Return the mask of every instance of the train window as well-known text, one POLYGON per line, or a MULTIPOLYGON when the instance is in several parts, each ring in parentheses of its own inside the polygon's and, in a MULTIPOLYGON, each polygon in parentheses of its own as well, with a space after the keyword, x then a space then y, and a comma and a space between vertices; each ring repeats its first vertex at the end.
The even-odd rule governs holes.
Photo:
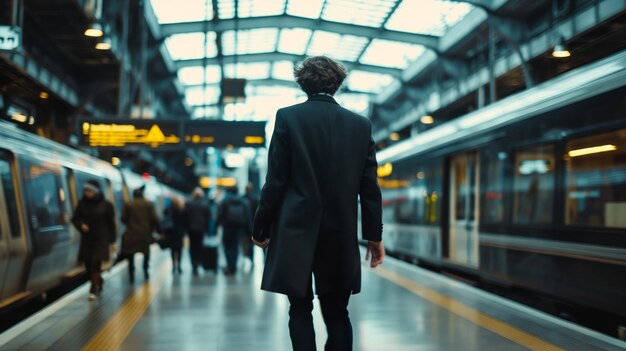
POLYGON ((567 148, 565 157, 566 165, 565 223, 569 225, 615 228, 626 228, 626 174, 626 128, 618 131, 573 140, 567 143, 567 148))
POLYGON ((441 168, 440 164, 417 167, 408 163, 398 166, 391 177, 379 179, 379 182, 383 190, 384 202, 384 209, 383 214, 385 221, 389 223, 435 225, 439 223, 441 185, 441 168))
POLYGON ((544 146, 522 151, 516 153, 514 190, 513 191, 515 196, 514 206, 514 222, 520 224, 547 224, 552 222, 553 216, 554 172, 555 163, 554 150, 554 146, 544 146))
POLYGON ((21 234, 19 222, 19 211, 17 201, 13 175, 9 156, 4 153, 0 153, 0 174, 4 196, 5 204, 10 225, 11 235, 14 238, 18 238, 21 234))
POLYGON ((114 203, 116 209, 121 213, 121 209, 122 209, 125 202, 124 197, 124 193, 123 184, 120 182, 113 182, 112 184, 114 203))
MULTIPOLYGON (((424 172, 427 182, 427 190, 425 195, 426 207, 426 216, 425 220, 426 224, 430 224, 434 225, 439 224, 440 214, 442 186, 442 169, 441 164, 434 164, 427 168, 428 169, 424 172)), ((421 175, 419 171, 416 176, 419 178, 421 175)))
POLYGON ((498 154, 488 156, 485 163, 485 173, 486 181, 484 182, 483 207, 484 222, 493 224, 500 223, 504 220, 504 208, 505 204, 504 200, 505 184, 505 174, 507 153, 503 152, 496 153, 498 154))
POLYGON ((65 211, 65 207, 66 195, 62 183, 60 168, 42 163, 23 162, 23 167, 22 172, 25 185, 26 195, 26 202, 28 206, 31 229, 39 231, 51 227, 68 225, 69 217, 65 211))

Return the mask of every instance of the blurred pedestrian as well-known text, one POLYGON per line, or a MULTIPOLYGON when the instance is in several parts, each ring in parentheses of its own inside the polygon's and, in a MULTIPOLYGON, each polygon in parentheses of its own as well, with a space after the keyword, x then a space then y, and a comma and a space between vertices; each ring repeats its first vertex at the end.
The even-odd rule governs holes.
POLYGON ((172 273, 182 273, 181 262, 183 243, 187 222, 186 213, 184 209, 184 204, 183 200, 177 197, 171 197, 170 206, 165 209, 163 217, 162 226, 167 242, 167 244, 171 252, 172 266, 172 273))
POLYGON ((135 271, 134 257, 135 253, 142 253, 144 258, 143 262, 144 278, 146 281, 150 279, 149 266, 150 268, 150 246, 154 241, 153 232, 161 233, 160 223, 153 203, 145 199, 143 195, 143 187, 133 190, 133 199, 125 204, 122 213, 122 222, 127 226, 122 241, 122 254, 124 258, 128 259, 129 281, 134 283, 135 271))
POLYGON ((237 265, 240 240, 241 236, 251 232, 251 215, 249 207, 246 200, 238 195, 236 188, 231 188, 229 191, 220 208, 218 219, 218 225, 221 225, 223 230, 223 244, 227 262, 227 267, 225 270, 225 275, 234 275, 237 270, 237 265))
POLYGON ((190 255, 193 275, 198 275, 198 268, 202 265, 203 244, 205 233, 209 230, 209 226, 211 218, 211 211, 208 202, 205 198, 205 192, 200 188, 195 188, 192 193, 192 199, 186 206, 186 211, 187 228, 190 244, 190 255))
POLYGON ((81 234, 81 240, 79 252, 79 260, 84 264, 86 272, 91 284, 89 292, 89 300, 94 300, 102 293, 104 280, 101 275, 101 268, 102 262, 108 260, 110 253, 115 251, 116 231, 115 215, 113 206, 110 202, 106 200, 102 194, 99 182, 93 178, 84 183, 83 191, 83 195, 76 207, 72 219, 72 223, 81 234))
POLYGON ((382 222, 381 194, 377 181, 376 147, 371 135, 371 121, 341 107, 333 97, 347 75, 345 67, 324 56, 307 58, 295 70, 296 81, 309 98, 306 102, 278 110, 268 155, 268 171, 254 222, 253 239, 258 246, 268 249, 261 289, 288 295, 290 303, 289 320, 290 335, 294 350, 315 350, 316 346, 312 315, 313 301, 312 279, 314 275, 315 285, 328 335, 325 350, 352 350, 352 328, 347 308, 350 296, 361 290, 360 258, 357 234, 358 206, 360 202, 363 239, 368 241, 368 256, 372 253, 371 268, 383 263, 382 222))
POLYGON ((246 192, 243 198, 246 202, 248 206, 250 213, 249 217, 250 219, 250 223, 246 231, 242 231, 241 242, 244 256, 250 259, 252 267, 254 264, 254 246, 250 239, 253 219, 257 208, 259 200, 255 193, 253 183, 248 183, 246 187, 246 192))

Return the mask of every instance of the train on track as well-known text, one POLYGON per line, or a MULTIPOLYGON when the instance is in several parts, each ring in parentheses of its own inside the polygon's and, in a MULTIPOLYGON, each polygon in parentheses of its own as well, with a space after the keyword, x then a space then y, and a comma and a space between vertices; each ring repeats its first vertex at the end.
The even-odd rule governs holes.
POLYGON ((162 213, 167 199, 172 196, 182 196, 177 191, 157 182, 153 177, 146 177, 114 167, 109 163, 73 149, 24 131, 7 122, 0 122, 0 316, 13 310, 21 303, 40 296, 82 273, 83 269, 77 259, 80 240, 80 235, 70 223, 72 212, 81 196, 84 182, 90 179, 98 179, 106 199, 114 204, 118 225, 118 241, 124 228, 120 219, 122 206, 128 199, 133 189, 145 185, 144 196, 154 202, 158 213, 162 213))
POLYGON ((392 145, 378 153, 380 183, 383 190, 384 241, 389 251, 398 256, 494 291, 498 291, 563 317, 595 327, 615 336, 626 324, 626 51, 577 69, 554 79, 392 145))

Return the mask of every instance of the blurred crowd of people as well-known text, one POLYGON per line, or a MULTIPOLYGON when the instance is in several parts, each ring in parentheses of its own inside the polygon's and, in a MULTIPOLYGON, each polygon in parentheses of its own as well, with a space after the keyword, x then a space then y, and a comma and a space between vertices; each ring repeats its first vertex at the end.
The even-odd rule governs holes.
MULTIPOLYGON (((145 280, 150 280, 150 245, 157 241, 162 248, 171 250, 172 270, 173 274, 183 274, 182 261, 185 240, 187 236, 191 270, 194 276, 199 275, 201 270, 218 272, 219 267, 218 262, 219 244, 222 244, 226 260, 225 275, 233 275, 237 273, 240 251, 254 266, 253 245, 250 239, 252 231, 253 219, 258 203, 252 184, 248 184, 244 195, 239 195, 236 188, 224 190, 218 188, 209 199, 203 189, 199 188, 194 189, 189 200, 174 196, 166 199, 164 212, 159 215, 153 203, 144 198, 144 187, 133 190, 133 199, 123 205, 121 220, 125 227, 117 260, 128 260, 128 276, 131 283, 135 281, 135 254, 139 253, 143 255, 143 271, 145 280)), ((80 260, 84 265, 91 283, 89 299, 94 300, 101 294, 104 282, 101 275, 102 262, 108 260, 111 252, 117 253, 115 217, 113 206, 103 195, 98 182, 94 180, 85 183, 82 200, 78 203, 71 221, 81 234, 80 260)))

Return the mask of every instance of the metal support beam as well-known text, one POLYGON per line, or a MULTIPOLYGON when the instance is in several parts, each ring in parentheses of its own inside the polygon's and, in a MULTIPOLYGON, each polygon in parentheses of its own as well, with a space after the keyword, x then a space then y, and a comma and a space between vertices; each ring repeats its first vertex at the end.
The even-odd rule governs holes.
POLYGON ((447 74, 454 78, 459 79, 467 75, 469 70, 465 61, 459 58, 449 57, 445 55, 440 55, 438 58, 442 68, 447 74))
MULTIPOLYGON (((246 80, 246 86, 255 88, 258 87, 277 86, 290 88, 299 89, 298 85, 294 81, 290 80, 284 80, 268 78, 269 79, 264 79, 246 80)), ((339 94, 361 94, 374 96, 374 93, 364 91, 352 90, 345 87, 341 87, 339 94)), ((201 88, 205 86, 202 84, 196 84, 192 85, 185 85, 185 88, 201 88)), ((221 86, 218 84, 208 84, 207 87, 212 88, 218 88, 221 86)), ((206 105, 209 106, 217 107, 220 105, 206 105)), ((192 108, 203 107, 195 105, 197 106, 192 106, 192 108)))
MULTIPOLYGON (((463 96, 479 89, 489 83, 488 67, 482 67, 460 80, 453 87, 437 87, 435 83, 425 87, 426 95, 418 106, 406 112, 395 113, 391 123, 383 128, 379 128, 373 138, 378 141, 383 140, 393 131, 401 129, 417 121, 424 111, 436 111, 453 103, 463 96)), ((573 15, 569 18, 555 24, 555 28, 567 40, 626 10, 626 1, 601 0, 593 6, 573 15), (585 23, 584 27, 576 24, 585 23), (598 15, 593 14, 597 11, 598 15)), ((552 31, 548 31, 528 40, 518 48, 529 58, 542 55, 553 46, 552 31)), ((494 68, 495 77, 500 76, 516 68, 521 66, 520 56, 517 52, 500 57, 496 57, 494 68)), ((415 76, 421 72, 414 72, 415 76)))
MULTIPOLYGON (((389 30, 382 31, 378 28, 369 27, 350 24, 318 20, 287 15, 280 15, 276 16, 254 17, 212 22, 208 28, 209 31, 220 32, 232 30, 249 30, 263 28, 302 28, 309 29, 313 31, 318 30, 342 34, 346 34, 370 38, 374 38, 408 43, 422 45, 428 48, 435 50, 439 49, 439 38, 435 36, 411 33, 389 30)), ((198 21, 192 22, 168 24, 163 24, 161 30, 162 36, 168 36, 176 34, 195 32, 202 32, 204 29, 204 21, 198 21)))
POLYGON ((488 57, 489 87, 489 98, 488 103, 490 104, 495 102, 497 97, 496 86, 495 68, 496 50, 496 38, 492 23, 491 25, 490 23, 488 31, 488 43, 489 41, 488 50, 488 57))
MULTIPOLYGON (((223 62, 224 64, 245 63, 267 62, 284 61, 290 61, 294 62, 303 60, 306 56, 275 52, 273 53, 250 54, 238 56, 233 55, 229 56, 223 56, 221 60, 217 58, 210 58, 206 60, 209 65, 218 65, 223 62)), ((397 78, 401 75, 402 71, 400 69, 355 63, 343 62, 347 69, 352 70, 358 70, 382 74, 387 74, 397 78)), ((175 69, 186 67, 202 66, 205 60, 201 58, 200 59, 182 60, 174 61, 175 69)))
POLYGON ((48 69, 28 55, 15 53, 0 53, 0 58, 34 81, 42 85, 48 91, 54 94, 72 106, 78 106, 80 99, 78 91, 66 83, 69 79, 65 77, 60 77, 48 69))
POLYGON ((412 102, 416 102, 416 103, 422 100, 426 94, 425 93, 425 92, 420 89, 409 87, 407 87, 403 90, 406 95, 412 102))

